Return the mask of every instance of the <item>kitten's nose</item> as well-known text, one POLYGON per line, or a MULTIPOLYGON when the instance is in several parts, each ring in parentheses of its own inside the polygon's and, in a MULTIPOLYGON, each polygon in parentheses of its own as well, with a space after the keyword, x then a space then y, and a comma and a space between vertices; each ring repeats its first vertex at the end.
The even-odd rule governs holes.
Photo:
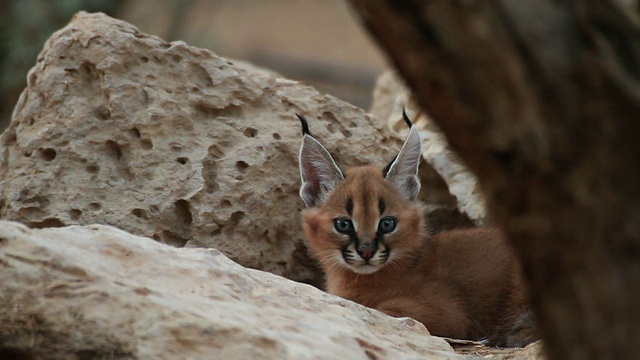
POLYGON ((359 255, 366 261, 370 260, 373 256, 376 250, 376 248, 374 244, 364 244, 359 246, 356 250, 359 255))

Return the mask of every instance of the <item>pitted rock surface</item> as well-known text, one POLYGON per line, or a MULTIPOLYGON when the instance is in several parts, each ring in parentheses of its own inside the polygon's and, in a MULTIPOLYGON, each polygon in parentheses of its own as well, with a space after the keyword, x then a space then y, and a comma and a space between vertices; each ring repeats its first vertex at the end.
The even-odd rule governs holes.
POLYGON ((143 34, 130 24, 99 14, 78 13, 70 23, 50 38, 28 77, 28 84, 15 110, 10 128, 2 135, 0 179, 0 218, 22 222, 32 227, 43 227, 98 223, 112 225, 137 235, 146 236, 176 246, 217 248, 241 264, 317 285, 322 284, 321 275, 304 246, 299 214, 302 204, 298 196, 299 176, 297 160, 301 131, 295 112, 307 116, 313 134, 320 139, 343 167, 372 163, 383 167, 399 149, 401 141, 390 136, 383 123, 375 121, 361 110, 330 96, 323 96, 310 87, 243 64, 238 65, 209 51, 143 34))

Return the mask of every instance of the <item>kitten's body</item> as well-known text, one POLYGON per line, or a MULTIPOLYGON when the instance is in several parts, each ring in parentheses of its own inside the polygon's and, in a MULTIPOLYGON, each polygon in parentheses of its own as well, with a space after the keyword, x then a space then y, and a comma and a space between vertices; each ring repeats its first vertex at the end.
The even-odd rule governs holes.
POLYGON ((370 166, 352 168, 343 174, 322 146, 306 132, 301 152, 302 196, 309 209, 303 210, 303 223, 311 252, 320 262, 326 275, 328 292, 379 310, 396 317, 407 316, 422 322, 433 335, 475 340, 487 338, 494 344, 523 345, 532 340, 532 331, 514 334, 510 331, 516 323, 528 319, 525 302, 519 278, 519 269, 498 231, 490 229, 476 229, 449 231, 432 236, 426 234, 421 206, 414 201, 420 186, 416 176, 420 145, 418 133, 413 129, 398 156, 389 167, 383 170, 370 166))

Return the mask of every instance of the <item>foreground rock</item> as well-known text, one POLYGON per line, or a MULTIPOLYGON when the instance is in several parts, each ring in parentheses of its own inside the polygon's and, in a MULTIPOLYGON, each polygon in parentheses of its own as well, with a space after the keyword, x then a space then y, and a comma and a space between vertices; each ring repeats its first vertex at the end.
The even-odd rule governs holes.
POLYGON ((430 336, 422 325, 409 319, 394 319, 378 312, 324 293, 310 286, 296 283, 268 273, 242 268, 217 251, 210 249, 177 249, 106 226, 93 226, 35 230, 20 224, 2 221, 0 225, 0 291, 3 307, 0 313, 0 358, 40 358, 191 359, 293 359, 326 358, 359 359, 404 358, 459 359, 444 340, 430 336))
POLYGON ((98 223, 107 224, 175 246, 216 248, 243 265, 319 285, 322 277, 307 256, 298 215, 302 203, 297 196, 299 181, 297 155, 300 139, 300 125, 294 113, 306 115, 313 131, 343 165, 350 166, 363 163, 386 164, 398 151, 400 143, 361 110, 302 84, 279 78, 269 72, 251 69, 244 64, 237 65, 208 51, 191 47, 181 42, 167 43, 158 38, 140 33, 134 26, 101 14, 80 13, 64 28, 50 38, 28 78, 28 86, 15 110, 11 126, 2 137, 0 177, 0 218, 20 221, 32 227, 43 227, 98 223))

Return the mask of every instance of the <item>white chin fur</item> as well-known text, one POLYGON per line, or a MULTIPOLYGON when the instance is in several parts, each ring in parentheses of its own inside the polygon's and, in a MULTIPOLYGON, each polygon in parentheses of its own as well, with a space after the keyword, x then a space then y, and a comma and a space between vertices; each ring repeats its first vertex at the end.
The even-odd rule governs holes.
POLYGON ((379 270, 383 266, 370 265, 366 265, 354 266, 348 265, 350 269, 354 272, 358 274, 371 274, 379 270))

